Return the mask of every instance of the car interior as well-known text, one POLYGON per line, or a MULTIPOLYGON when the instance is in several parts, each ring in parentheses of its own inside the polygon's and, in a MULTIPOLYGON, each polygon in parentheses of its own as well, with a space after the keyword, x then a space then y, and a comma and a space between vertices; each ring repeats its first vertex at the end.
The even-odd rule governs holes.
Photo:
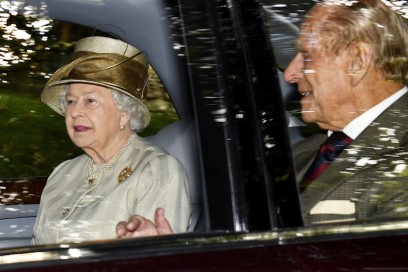
MULTIPOLYGON (((139 1, 127 1, 119 5, 114 1, 76 1, 64 0, 62 1, 45 1, 45 8, 48 16, 55 20, 66 21, 96 29, 99 31, 112 34, 132 44, 148 55, 151 65, 165 86, 180 119, 162 129, 155 135, 149 136, 148 140, 163 148, 182 162, 186 170, 190 184, 190 194, 192 206, 192 216, 189 231, 196 229, 198 220, 203 211, 201 198, 200 171, 198 163, 197 138, 195 131, 195 123, 191 108, 188 102, 188 93, 183 78, 182 71, 174 50, 176 46, 170 38, 170 34, 165 20, 156 20, 162 17, 163 8, 160 1, 143 0, 139 1)), ((24 246, 30 244, 35 217, 38 210, 38 204, 30 205, 8 205, 0 208, 0 247, 24 246)), ((37 1, 27 1, 19 8, 22 13, 25 7, 38 7, 44 4, 37 1)))
MULTIPOLYGON (((179 116, 179 120, 161 129, 157 134, 147 137, 148 140, 163 148, 182 162, 188 174, 192 207, 192 217, 188 231, 201 230, 206 230, 205 221, 205 212, 206 208, 203 198, 204 187, 201 181, 200 154, 195 118, 189 100, 188 86, 185 85, 185 79, 184 70, 177 57, 178 53, 183 54, 176 41, 172 40, 161 1, 146 0, 118 2, 114 1, 94 0, 84 1, 61 0, 57 1, 26 1, 20 7, 20 13, 27 7, 36 7, 40 10, 46 10, 44 15, 55 20, 66 21, 96 29, 100 31, 112 34, 135 46, 148 55, 150 62, 166 89, 179 116)), ((32 229, 38 209, 38 204, 28 205, 9 205, 0 207, 0 248, 29 245, 31 241, 32 229)), ((279 67, 277 67, 282 87, 282 96, 287 105, 297 93, 293 86, 284 82, 283 77, 283 71, 294 55, 294 50, 288 50, 289 46, 297 36, 297 27, 283 17, 265 9, 264 14, 275 31, 271 38, 279 67)), ((291 141, 293 143, 303 138, 299 128, 306 125, 292 114, 287 112, 291 141)))
MULTIPOLYGON (((296 162, 291 147, 306 137, 322 131, 318 126, 304 123, 301 118, 300 96, 295 85, 284 81, 284 71, 296 54, 295 43, 303 17, 318 0, 220 0, 216 1, 164 0, 12 0, 0 2, 0 124, 4 125, 0 138, 0 271, 7 271, 187 271, 239 271, 243 270, 312 271, 407 271, 405 246, 408 242, 408 227, 406 218, 376 218, 365 220, 330 221, 312 225, 304 222, 305 203, 296 180, 296 162), (161 147, 183 164, 188 176, 192 214, 186 234, 150 237, 30 246, 42 190, 52 169, 63 161, 84 153, 68 138, 63 118, 41 103, 40 95, 44 84, 55 70, 63 65, 76 41, 91 34, 118 37, 146 53, 155 72, 149 81, 149 94, 146 100, 165 102, 165 108, 158 110, 159 104, 148 104, 154 121, 140 136, 161 147), (38 149, 46 162, 37 165, 30 145, 38 149), (8 149, 8 141, 20 148, 8 149), (25 57, 23 64, 10 65, 13 61, 18 62, 25 57), (28 165, 33 171, 19 171, 28 165), (9 100, 17 98, 24 98, 13 104, 9 100)), ((396 156, 395 171, 387 173, 408 175, 406 162, 396 156)), ((406 1, 395 1, 397 5, 404 6, 406 1)), ((373 177, 373 182, 382 183, 382 179, 373 177)), ((369 158, 362 158, 363 164, 369 164, 369 158)), ((391 132, 383 139, 392 139, 391 132)), ((366 188, 355 190, 358 195, 366 188)), ((355 186, 353 179, 348 185, 355 186)))

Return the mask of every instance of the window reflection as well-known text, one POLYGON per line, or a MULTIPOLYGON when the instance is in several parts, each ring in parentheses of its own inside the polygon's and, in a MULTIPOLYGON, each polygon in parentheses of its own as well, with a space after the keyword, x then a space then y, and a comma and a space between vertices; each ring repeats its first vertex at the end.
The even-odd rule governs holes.
POLYGON ((64 124, 60 122, 60 118, 43 106, 40 100, 40 93, 43 86, 57 66, 64 61, 75 40, 84 35, 89 33, 89 29, 71 24, 52 20, 42 15, 45 6, 34 7, 24 6, 24 12, 18 13, 22 8, 22 3, 15 1, 1 1, 1 9, 0 32, 2 36, 0 44, 0 78, 2 83, 0 90, 0 122, 3 126, 2 132, 0 136, 0 178, 8 178, 42 176, 48 175, 57 162, 65 160, 73 156, 77 151, 71 143, 65 132, 64 124))
MULTIPOLYGON (((388 105, 386 110, 382 111, 375 120, 366 115, 359 114, 363 119, 359 120, 361 125, 368 125, 354 139, 351 145, 337 158, 329 175, 325 175, 326 179, 322 182, 323 178, 314 183, 309 193, 301 193, 303 209, 305 214, 309 213, 316 218, 320 214, 328 217, 320 220, 306 220, 306 224, 359 221, 375 218, 375 219, 408 217, 407 199, 405 195, 408 174, 406 144, 406 109, 403 98, 399 99, 403 94, 405 82, 395 92, 399 89, 400 97, 394 99, 393 106, 388 105), (317 206, 310 206, 317 198, 317 206)), ((317 1, 301 1, 292 1, 258 0, 262 12, 268 37, 273 49, 279 71, 283 71, 296 53, 295 44, 300 23, 307 12, 317 1)), ((286 83, 282 79, 281 84, 287 110, 290 118, 299 116, 301 109, 295 86, 286 83)), ((408 8, 406 1, 382 1, 398 14, 406 18, 408 8)), ((327 139, 327 131, 315 130, 313 126, 307 125, 298 130, 305 136, 314 135, 316 140, 319 136, 319 132, 324 132, 323 138, 327 139)), ((305 162, 306 150, 293 154, 295 162, 299 165, 305 162)), ((355 1, 333 1, 333 3, 351 6, 355 1)), ((389 35, 388 39, 402 34, 396 31, 389 35)), ((384 28, 393 29, 390 25, 374 23, 384 28)), ((298 167, 298 175, 302 178, 303 167, 298 167)), ((311 93, 317 89, 316 85, 309 87, 311 93)), ((324 90, 337 88, 329 84, 324 90)), ((311 143, 307 152, 314 152, 311 143)), ((369 110, 377 104, 368 106, 369 110)), ((368 94, 363 99, 370 99, 368 94)), ((355 126, 352 130, 348 127, 352 131, 358 130, 355 126)), ((333 85, 337 83, 333 77, 333 85)), ((400 24, 395 20, 395 25, 400 24)))
MULTIPOLYGON (((0 67, 0 123, 3 127, 0 136, 0 178, 8 178, 42 176, 47 176, 58 163, 78 155, 80 151, 73 145, 67 135, 64 123, 61 118, 41 103, 40 94, 44 85, 55 70, 67 61, 67 57, 73 49, 74 42, 85 36, 91 36, 95 29, 47 18, 44 14, 46 5, 28 6, 18 1, 1 1, 0 8, 0 67)), ((161 82, 156 75, 151 78, 149 85, 148 103, 153 116, 151 125, 141 136, 151 135, 165 125, 178 119, 177 114, 161 82)))
MULTIPOLYGON (((83 153, 73 145, 67 134, 63 117, 56 114, 39 100, 44 85, 56 70, 68 61, 67 57, 71 54, 75 42, 83 37, 93 35, 95 29, 66 22, 55 20, 46 16, 47 5, 38 3, 32 6, 23 1, 0 1, 0 123, 1 127, 0 140, 0 248, 30 245, 32 230, 38 207, 39 199, 47 178, 55 166, 64 161, 83 153)), ((143 132, 142 137, 155 133, 164 126, 178 119, 177 114, 162 83, 155 74, 150 80, 147 101, 148 106, 152 114, 152 121, 149 129, 143 132)))

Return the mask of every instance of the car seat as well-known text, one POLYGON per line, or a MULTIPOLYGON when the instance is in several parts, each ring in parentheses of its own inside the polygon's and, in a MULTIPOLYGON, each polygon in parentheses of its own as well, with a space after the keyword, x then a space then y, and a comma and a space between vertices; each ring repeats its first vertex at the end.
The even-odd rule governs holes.
POLYGON ((163 128, 156 134, 145 138, 150 142, 155 144, 166 150, 171 155, 177 158, 183 165, 187 173, 189 184, 192 213, 188 231, 193 231, 200 227, 198 223, 202 213, 202 190, 199 171, 198 148, 195 130, 195 121, 191 118, 184 118, 173 123, 163 128))

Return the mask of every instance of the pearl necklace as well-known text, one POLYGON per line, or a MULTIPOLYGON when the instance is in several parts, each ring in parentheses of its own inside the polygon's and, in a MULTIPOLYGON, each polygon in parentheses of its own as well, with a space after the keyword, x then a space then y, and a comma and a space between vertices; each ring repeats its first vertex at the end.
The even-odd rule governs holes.
POLYGON ((93 168, 94 162, 92 158, 91 157, 88 163, 87 170, 86 175, 87 173, 87 180, 90 186, 91 185, 92 185, 95 180, 99 177, 103 175, 106 171, 110 169, 112 166, 124 152, 132 141, 135 135, 133 132, 132 134, 129 138, 116 154, 106 163, 102 169, 94 173, 91 172, 93 172, 93 168))

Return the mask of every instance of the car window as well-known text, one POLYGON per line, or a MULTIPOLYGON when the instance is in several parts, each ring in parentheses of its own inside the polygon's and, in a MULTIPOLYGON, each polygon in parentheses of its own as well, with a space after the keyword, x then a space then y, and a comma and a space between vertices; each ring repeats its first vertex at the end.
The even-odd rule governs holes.
MULTIPOLYGON (((167 1, 138 0, 130 1, 106 0, 20 0, 16 1, 0 1, 0 31, 4 39, 0 41, 0 114, 2 130, 0 134, 0 248, 22 246, 0 251, 0 269, 11 269, 51 271, 58 269, 62 271, 109 270, 153 270, 159 266, 177 270, 202 270, 228 267, 230 272, 246 267, 269 267, 281 271, 331 269, 346 266, 352 270, 387 270, 389 262, 398 270, 404 266, 405 251, 399 252, 406 240, 407 226, 405 221, 344 222, 340 225, 304 225, 294 169, 296 154, 290 151, 300 140, 321 131, 301 120, 299 97, 295 84, 284 83, 283 73, 296 53, 295 42, 301 22, 306 13, 317 0, 213 0, 193 1, 189 0, 167 1), (139 239, 120 239, 74 243, 67 243, 26 248, 30 243, 41 192, 47 177, 55 166, 83 152, 74 146, 66 134, 63 118, 40 102, 40 94, 44 85, 55 70, 65 64, 76 40, 94 34, 101 22, 118 23, 127 28, 127 40, 137 47, 140 40, 152 53, 149 57, 160 71, 164 85, 155 75, 151 80, 147 103, 153 114, 153 124, 142 133, 152 143, 161 143, 169 153, 179 155, 188 175, 192 210, 192 215, 188 231, 196 232, 139 239), (393 249, 383 256, 384 247, 393 249), (398 254, 403 262, 393 262, 398 254), (48 11, 59 20, 48 18, 48 11)), ((397 156, 392 170, 386 174, 406 178, 408 169, 406 162, 397 156)), ((384 131, 384 140, 393 140, 393 131, 384 131)), ((376 161, 364 159, 358 163, 368 165, 376 161)), ((84 187, 93 183, 93 179, 86 179, 84 187)), ((62 215, 71 210, 63 206, 62 215)), ((116 214, 118 205, 110 207, 116 214)), ((382 183, 376 177, 370 181, 382 183)), ((81 220, 87 228, 89 221, 81 220)), ((165 199, 161 193, 156 199, 165 199)), ((403 202, 401 210, 407 210, 403 202)))
MULTIPOLYGON (((0 31, 2 38, 0 42, 0 121, 2 133, 0 135, 0 178, 19 178, 24 177, 47 176, 51 173, 52 169, 61 162, 83 153, 72 144, 66 132, 64 118, 54 112, 40 101, 40 96, 43 87, 54 71, 66 63, 76 41, 83 37, 95 34, 95 29, 62 21, 54 20, 47 17, 39 7, 32 7, 25 5, 25 12, 21 11, 21 3, 16 1, 1 1, 1 10, 0 31)), ((150 80, 147 101, 148 106, 152 113, 152 121, 150 125, 141 135, 146 136, 154 134, 161 128, 179 118, 161 81, 155 74, 150 80)))
POLYGON ((306 125, 301 118, 300 107, 299 102, 301 98, 294 84, 288 84, 283 78, 283 73, 291 61, 295 56, 297 52, 296 47, 296 41, 299 31, 300 25, 306 13, 316 2, 315 0, 303 1, 289 1, 267 0, 261 0, 259 3, 260 13, 262 17, 268 39, 273 50, 273 55, 275 59, 281 86, 281 93, 284 103, 288 120, 290 133, 291 143, 295 143, 310 135, 320 132, 320 129, 315 125, 310 124, 306 125))
POLYGON ((284 70, 296 53, 296 40, 299 30, 300 24, 305 14, 313 5, 316 2, 312 0, 306 1, 288 1, 266 0, 259 0, 261 12, 269 38, 273 47, 273 52, 279 69, 284 70))
MULTIPOLYGON (((336 165, 331 177, 326 179, 326 183, 321 185, 320 190, 324 192, 326 188, 338 188, 323 195, 316 189, 316 197, 325 198, 320 202, 307 195, 301 198, 301 204, 305 210, 310 210, 310 217, 321 219, 315 221, 305 222, 305 224, 316 223, 341 223, 354 221, 377 220, 387 218, 406 218, 408 215, 406 211, 408 205, 404 196, 408 168, 403 144, 394 150, 392 142, 397 143, 401 140, 398 131, 406 123, 404 111, 395 110, 402 118, 389 127, 385 125, 381 116, 357 136, 346 150, 347 154, 340 157, 343 161, 336 165), (390 154, 380 155, 366 151, 372 148, 379 150, 390 150, 390 154), (385 126, 377 131, 371 128, 381 123, 385 126), (380 138, 379 143, 366 139, 375 136, 380 138), (356 156, 360 152, 366 152, 367 157, 356 156), (352 220, 348 214, 359 214, 352 220), (382 206, 388 206, 393 207, 385 211, 382 206), (327 218, 337 218, 332 220, 326 220, 326 213, 330 214, 327 218), (330 207, 343 207, 337 210, 330 207), (371 210, 363 207, 376 207, 371 210), (373 133, 368 137, 369 130, 373 133), (374 165, 382 165, 377 167, 370 167, 374 165), (332 187, 335 183, 339 187, 332 187), (347 168, 340 168, 347 165, 347 168), (342 180, 346 180, 343 185, 342 180)), ((280 79, 282 95, 284 99, 287 113, 293 125, 289 124, 289 134, 296 134, 296 139, 290 142, 295 146, 293 156, 298 175, 303 175, 305 170, 305 153, 310 152, 313 141, 322 136, 327 137, 327 131, 319 129, 316 125, 302 123, 300 97, 298 93, 296 84, 288 84, 283 78, 283 72, 296 54, 295 44, 300 24, 308 11, 317 1, 296 1, 258 0, 259 6, 262 17, 266 34, 273 51, 280 79), (309 151, 299 150, 298 142, 310 136, 309 141, 309 151)), ((402 4, 396 4, 395 9, 404 15, 402 4)), ((316 147, 316 153, 323 140, 316 147)), ((364 116, 371 123, 369 116, 364 116)), ((333 84, 337 81, 333 77, 333 84)))

